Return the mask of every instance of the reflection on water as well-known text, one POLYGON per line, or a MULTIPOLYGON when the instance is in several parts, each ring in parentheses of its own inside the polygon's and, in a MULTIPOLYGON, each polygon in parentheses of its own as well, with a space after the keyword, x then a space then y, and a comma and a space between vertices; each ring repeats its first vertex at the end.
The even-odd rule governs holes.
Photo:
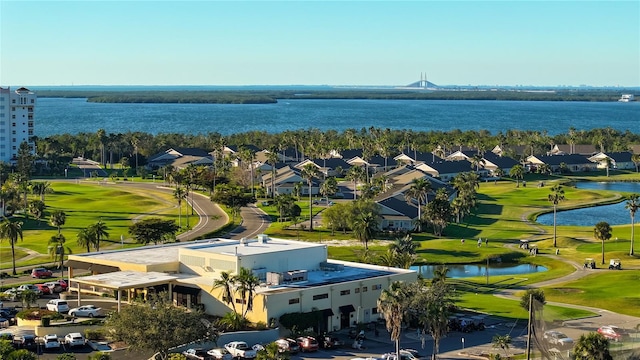
MULTIPOLYGON (((547 267, 530 264, 509 264, 499 263, 497 264, 490 264, 489 269, 489 276, 510 275, 526 274, 531 273, 546 271, 547 267)), ((453 278, 461 278, 482 276, 486 276, 486 264, 469 264, 467 265, 445 265, 449 270, 446 277, 453 278)), ((430 279, 434 277, 434 272, 443 265, 424 265, 422 266, 412 266, 411 269, 417 271, 425 278, 430 279)))
MULTIPOLYGON (((620 203, 579 209, 560 211, 556 213, 556 225, 589 226, 593 226, 599 222, 605 221, 611 225, 631 224, 629 211, 625 207, 626 201, 620 203)), ((630 182, 577 182, 576 187, 580 189, 618 191, 640 193, 640 183, 630 182)), ((553 213, 551 212, 539 216, 536 221, 543 225, 553 225, 553 213)))

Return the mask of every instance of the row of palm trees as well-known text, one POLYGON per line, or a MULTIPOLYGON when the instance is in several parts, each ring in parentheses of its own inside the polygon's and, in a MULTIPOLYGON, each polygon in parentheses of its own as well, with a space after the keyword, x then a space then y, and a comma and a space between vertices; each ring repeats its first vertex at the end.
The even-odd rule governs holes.
POLYGON ((256 289, 260 283, 258 278, 249 269, 242 267, 238 273, 234 275, 229 272, 222 272, 219 279, 214 280, 212 290, 217 289, 222 289, 222 301, 231 306, 233 311, 226 314, 222 321, 224 325, 234 330, 242 329, 247 322, 246 317, 247 313, 253 309, 253 304, 256 293, 256 289), (241 303, 240 312, 236 307, 237 302, 241 303))

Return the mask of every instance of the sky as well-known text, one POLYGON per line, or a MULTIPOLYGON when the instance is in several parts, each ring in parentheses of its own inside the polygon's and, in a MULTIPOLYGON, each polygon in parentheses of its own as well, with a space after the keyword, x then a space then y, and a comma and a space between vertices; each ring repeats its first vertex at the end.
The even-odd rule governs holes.
POLYGON ((145 1, 60 1, 0 0, 0 86, 89 85, 407 85, 424 77, 438 85, 561 86, 640 86, 640 1, 519 1, 427 1, 145 1))

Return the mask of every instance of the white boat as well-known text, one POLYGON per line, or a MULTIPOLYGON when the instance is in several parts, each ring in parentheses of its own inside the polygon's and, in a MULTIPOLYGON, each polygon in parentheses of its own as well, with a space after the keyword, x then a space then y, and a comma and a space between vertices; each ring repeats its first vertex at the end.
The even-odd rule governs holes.
POLYGON ((634 95, 632 94, 623 94, 619 100, 617 101, 622 102, 629 102, 634 101, 634 95))

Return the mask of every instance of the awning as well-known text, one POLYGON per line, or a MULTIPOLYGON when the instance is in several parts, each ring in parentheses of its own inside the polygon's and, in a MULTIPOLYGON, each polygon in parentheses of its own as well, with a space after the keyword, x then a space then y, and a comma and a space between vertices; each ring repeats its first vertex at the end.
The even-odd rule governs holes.
POLYGON ((346 305, 344 306, 340 306, 339 309, 340 313, 348 313, 355 312, 355 309, 353 305, 346 305))
POLYGON ((201 289, 199 288, 195 288, 178 285, 174 285, 173 287, 172 285, 172 291, 178 293, 182 294, 186 294, 194 296, 196 296, 200 293, 201 289))
POLYGON ((327 308, 322 310, 321 311, 323 315, 323 317, 327 317, 335 315, 334 314, 333 310, 331 308, 327 308))
POLYGON ((91 263, 89 262, 84 262, 76 260, 67 260, 66 264, 69 268, 90 270, 95 273, 108 273, 122 270, 118 267, 91 263))

